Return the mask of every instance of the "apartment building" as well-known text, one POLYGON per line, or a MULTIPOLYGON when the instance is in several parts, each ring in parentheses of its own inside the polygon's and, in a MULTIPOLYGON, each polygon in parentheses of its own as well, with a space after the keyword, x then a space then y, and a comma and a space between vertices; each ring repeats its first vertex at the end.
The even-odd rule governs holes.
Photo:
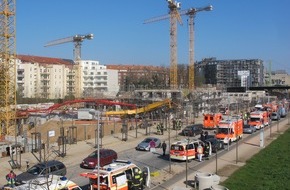
MULTIPOLYGON (((75 83, 76 67, 74 67, 75 63, 71 60, 66 59, 42 57, 39 56, 17 55, 17 90, 20 96, 27 98, 33 98, 62 99, 66 96, 73 95, 75 94, 75 83)), ((83 97, 95 97, 97 93, 101 93, 118 90, 117 71, 111 71, 111 76, 108 77, 106 66, 100 65, 98 61, 86 60, 80 61, 81 75, 81 88, 83 97), (108 87, 108 78, 110 82, 108 87)))
POLYGON ((259 86, 264 85, 264 68, 263 61, 259 59, 248 59, 226 60, 218 60, 215 58, 206 58, 201 61, 197 63, 196 67, 197 71, 203 76, 205 80, 205 84, 212 84, 223 88, 232 87, 239 87, 243 85, 247 87, 254 86, 259 86), (250 75, 246 77, 239 75, 239 71, 246 71, 250 75), (243 77, 244 77, 245 81, 243 81, 243 77))
POLYGON ((25 98, 43 98, 52 99, 63 98, 67 95, 73 92, 74 88, 69 88, 70 81, 67 81, 68 73, 72 72, 72 67, 73 65, 71 61, 62 59, 36 56, 22 55, 17 55, 17 90, 20 95, 25 98))
POLYGON ((107 64, 107 69, 110 70, 117 70, 118 72, 118 84, 120 88, 120 91, 131 91, 139 89, 165 89, 169 87, 169 68, 162 67, 158 66, 154 66, 134 65, 119 65, 107 64))
MULTIPOLYGON (((81 81, 82 79, 81 85, 81 89, 83 89, 83 97, 94 97, 97 95, 95 94, 103 93, 108 91, 108 76, 107 67, 104 65, 100 65, 99 61, 87 60, 81 60, 80 63, 82 72, 81 81)), ((111 83, 114 83, 114 81, 111 81, 111 83)))

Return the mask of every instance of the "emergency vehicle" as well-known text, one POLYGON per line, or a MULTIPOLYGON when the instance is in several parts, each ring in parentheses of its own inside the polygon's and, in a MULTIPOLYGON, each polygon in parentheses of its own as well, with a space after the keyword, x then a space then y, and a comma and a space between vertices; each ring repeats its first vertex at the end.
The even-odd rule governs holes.
POLYGON ((190 160, 197 158, 197 148, 199 143, 201 143, 202 147, 204 147, 204 142, 197 140, 192 141, 188 139, 183 139, 185 140, 175 142, 171 144, 170 151, 170 159, 173 160, 179 160, 183 161, 190 160))
POLYGON ((222 114, 220 113, 206 113, 208 114, 204 114, 203 121, 203 125, 205 129, 215 129, 220 121, 222 120, 222 114))
POLYGON ((249 118, 248 124, 254 126, 255 126, 256 129, 260 129, 264 127, 269 125, 269 116, 267 112, 268 111, 253 111, 255 112, 251 112, 249 118))
POLYGON ((223 120, 219 123, 219 124, 217 128, 216 138, 221 140, 225 143, 223 144, 230 144, 234 141, 236 141, 242 138, 243 134, 243 120, 240 118, 229 118, 231 119, 223 120))
POLYGON ((99 177, 100 185, 99 183, 100 190, 130 190, 130 178, 134 176, 134 172, 136 169, 140 171, 144 174, 143 180, 145 180, 144 185, 148 187, 150 186, 150 174, 149 167, 144 167, 143 171, 137 166, 129 161, 121 160, 117 160, 112 163, 99 168, 99 171, 97 168, 89 172, 81 173, 80 176, 84 177, 89 178, 90 189, 93 190, 97 190, 98 188, 98 175, 99 173, 99 177))
POLYGON ((69 190, 82 190, 77 184, 63 176, 54 175, 50 175, 47 177, 40 177, 32 180, 28 183, 22 184, 11 189, 16 190, 40 190, 38 189, 47 190, 60 190, 64 189, 69 190))

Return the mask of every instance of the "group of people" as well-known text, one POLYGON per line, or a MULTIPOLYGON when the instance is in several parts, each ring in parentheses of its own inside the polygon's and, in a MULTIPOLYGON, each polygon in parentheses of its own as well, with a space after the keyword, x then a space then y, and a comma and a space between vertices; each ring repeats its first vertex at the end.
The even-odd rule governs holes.
MULTIPOLYGON (((150 148, 150 152, 156 153, 155 152, 157 151, 155 149, 156 145, 155 141, 152 139, 149 143, 150 148)), ((163 156, 165 156, 167 147, 167 145, 165 141, 163 141, 161 145, 163 153, 163 156)))

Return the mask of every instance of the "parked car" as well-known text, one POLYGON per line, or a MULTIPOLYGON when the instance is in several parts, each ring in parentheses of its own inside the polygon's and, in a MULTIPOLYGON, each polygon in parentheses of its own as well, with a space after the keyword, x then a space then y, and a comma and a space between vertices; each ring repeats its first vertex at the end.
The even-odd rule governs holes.
POLYGON ((195 136, 199 134, 201 134, 203 127, 203 125, 201 124, 192 124, 194 125, 187 126, 181 131, 181 135, 188 136, 195 136))
MULTIPOLYGON (((114 150, 110 149, 100 149, 99 153, 100 153, 99 161, 100 160, 99 166, 101 167, 103 166, 111 163, 118 158, 117 154, 114 150)), ((80 167, 83 168, 92 169, 96 168, 96 167, 98 163, 98 150, 96 150, 90 154, 80 163, 80 167)))
POLYGON ((223 141, 218 139, 214 137, 210 138, 208 138, 204 141, 207 142, 211 144, 212 152, 215 153, 220 150, 224 149, 224 143, 223 141))
POLYGON ((257 131, 255 130, 257 130, 255 126, 247 124, 244 124, 243 131, 243 133, 251 134, 255 132, 257 131))
POLYGON ((271 120, 276 120, 276 121, 280 120, 280 114, 277 112, 272 112, 270 116, 271 120))
POLYGON ((25 172, 21 173, 18 176, 17 174, 16 183, 18 185, 27 183, 30 181, 39 177, 47 176, 50 175, 54 175, 65 176, 67 172, 66 166, 61 162, 56 160, 49 160, 51 161, 47 161, 36 164, 31 167, 25 172))
POLYGON ((138 144, 135 148, 136 150, 140 150, 149 151, 150 149, 149 143, 150 143, 153 139, 155 143, 155 145, 156 148, 160 148, 161 146, 161 140, 159 138, 153 137, 148 137, 146 138, 138 144))

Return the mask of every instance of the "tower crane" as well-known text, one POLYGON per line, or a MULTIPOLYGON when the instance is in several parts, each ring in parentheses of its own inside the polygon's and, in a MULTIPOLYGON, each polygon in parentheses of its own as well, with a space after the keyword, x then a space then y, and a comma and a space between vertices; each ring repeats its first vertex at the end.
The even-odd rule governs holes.
POLYGON ((15 140, 17 140, 16 117, 16 23, 16 7, 15 0, 0 0, 0 62, 0 117, 0 140, 6 135, 10 135, 15 136, 15 140))
MULTIPOLYGON (((180 15, 178 11, 180 9, 181 5, 181 3, 176 1, 171 0, 167 0, 169 10, 170 20, 170 85, 171 89, 177 89, 178 84, 177 81, 177 19, 181 25, 182 23, 182 21, 180 15)), ((168 18, 168 16, 165 16, 167 18, 162 17, 158 17, 151 19, 145 20, 144 23, 145 24, 161 20, 166 19, 168 18)))
POLYGON ((80 98, 82 90, 81 89, 81 70, 80 66, 81 54, 81 48, 82 42, 86 39, 90 40, 93 39, 93 34, 89 34, 83 35, 77 34, 77 35, 60 39, 49 42, 45 45, 45 47, 57 45, 70 42, 74 42, 74 60, 76 64, 74 66, 74 70, 76 71, 75 78, 75 98, 80 98))
MULTIPOLYGON (((194 18, 197 12, 204 11, 210 11, 214 8, 210 5, 202 8, 191 8, 186 10, 182 10, 177 13, 173 13, 178 15, 177 17, 181 24, 182 23, 180 17, 184 15, 188 15, 189 17, 189 82, 188 80, 189 89, 194 89, 194 37, 194 18)), ((177 86, 177 63, 172 59, 171 58, 170 74, 170 79, 173 84, 177 86)), ((145 19, 144 24, 158 21, 163 20, 170 18, 171 20, 173 14, 171 10, 169 15, 165 15, 146 20, 145 19)), ((176 41, 171 40, 172 43, 170 47, 171 47, 171 57, 175 57, 175 61, 176 59, 176 48, 174 51, 173 47, 177 47, 173 45, 176 44, 176 41)), ((172 24, 170 32, 171 31, 170 35, 173 35, 172 31, 176 31, 176 28, 172 27, 172 24)), ((169 5, 172 1, 168 0, 169 5)), ((176 40, 176 36, 171 38, 172 39, 172 38, 176 40)))
POLYGON ((202 8, 191 8, 187 10, 181 11, 180 15, 184 15, 184 14, 189 16, 189 24, 188 22, 189 28, 189 73, 189 82, 188 80, 189 89, 192 90, 194 89, 195 78, 194 61, 194 18, 197 12, 204 11, 210 11, 214 8, 210 5, 202 8))
POLYGON ((81 59, 81 48, 82 42, 86 39, 90 40, 93 39, 93 34, 81 35, 77 34, 77 35, 60 39, 55 40, 47 43, 44 47, 52 46, 66 43, 70 42, 74 42, 74 61, 77 61, 81 59))

